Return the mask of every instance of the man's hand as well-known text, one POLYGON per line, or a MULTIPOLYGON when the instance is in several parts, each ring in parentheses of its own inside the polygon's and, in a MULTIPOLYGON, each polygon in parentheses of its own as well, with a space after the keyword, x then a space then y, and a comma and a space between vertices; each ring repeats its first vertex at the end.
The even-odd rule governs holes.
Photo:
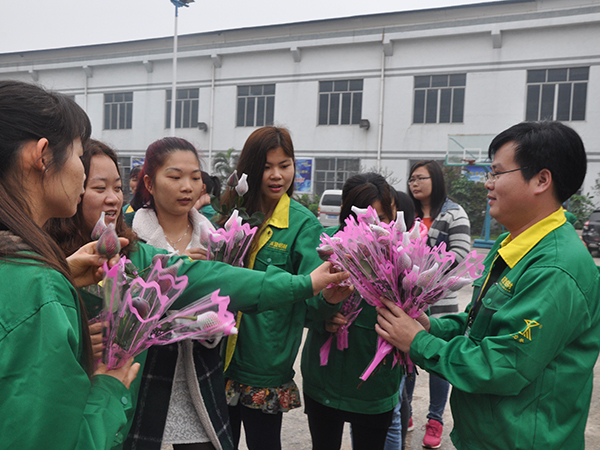
MULTIPOLYGON (((96 284, 103 279, 104 273, 102 266, 107 259, 99 254, 96 247, 97 241, 92 241, 79 249, 67 258, 67 261, 76 284, 79 288, 80 287, 96 284)), ((108 262, 108 266, 111 267, 119 261, 121 255, 114 255, 108 262)), ((119 238, 122 248, 130 244, 127 238, 119 238)))
POLYGON ((410 347, 415 336, 421 331, 426 330, 420 323, 410 317, 399 307, 393 302, 384 298, 380 298, 382 302, 387 308, 377 308, 378 316, 378 324, 375 325, 376 332, 384 339, 400 350, 407 353, 410 351, 410 347))

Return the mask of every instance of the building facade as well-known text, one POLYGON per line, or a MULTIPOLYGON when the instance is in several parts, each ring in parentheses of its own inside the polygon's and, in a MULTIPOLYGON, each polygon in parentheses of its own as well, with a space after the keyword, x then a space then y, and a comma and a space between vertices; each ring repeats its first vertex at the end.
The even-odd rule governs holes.
MULTIPOLYGON (((340 187, 347 176, 361 169, 379 168, 395 177, 398 188, 405 189, 409 164, 424 157, 456 164, 484 160, 491 136, 520 121, 547 118, 564 121, 582 135, 588 152, 589 168, 583 191, 590 192, 600 171, 600 0, 510 0, 500 2, 417 11, 391 13, 205 33, 179 36, 175 125, 176 134, 192 142, 202 151, 206 163, 217 153, 232 148, 240 150, 249 134, 259 126, 274 124, 287 127, 292 133, 297 157, 312 159, 314 193, 340 187)), ((141 158, 150 142, 170 134, 173 37, 0 55, 0 78, 33 81, 71 96, 89 113, 94 136, 118 149, 124 168, 141 158)))

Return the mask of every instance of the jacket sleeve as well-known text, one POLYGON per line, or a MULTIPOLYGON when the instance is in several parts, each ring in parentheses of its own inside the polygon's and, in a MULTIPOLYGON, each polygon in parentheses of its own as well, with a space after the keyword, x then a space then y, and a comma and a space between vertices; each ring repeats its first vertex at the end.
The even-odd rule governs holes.
POLYGON ((590 327, 591 317, 585 294, 581 292, 575 280, 558 268, 528 269, 521 277, 512 297, 503 297, 501 292, 494 293, 496 301, 481 308, 471 330, 469 337, 459 335, 448 341, 434 335, 442 330, 455 328, 455 325, 444 326, 453 318, 443 318, 438 320, 431 333, 419 332, 410 347, 410 358, 418 365, 447 379, 453 386, 465 392, 479 394, 516 395, 539 376, 552 360, 583 332, 590 327))
POLYGON ((78 360, 81 342, 79 314, 74 302, 77 301, 74 291, 63 277, 58 274, 46 278, 46 283, 30 283, 21 294, 29 296, 45 296, 38 310, 26 317, 16 317, 15 322, 0 327, 0 345, 2 357, 0 368, 0 395, 2 402, 0 429, 0 449, 24 449, 43 448, 49 450, 66 448, 88 450, 110 448, 116 434, 126 421, 125 411, 131 404, 129 392, 121 382, 109 376, 97 376, 90 380, 78 360), (54 297, 57 301, 48 301, 48 297, 54 297))
POLYGON ((173 305, 173 309, 178 309, 216 290, 220 290, 220 295, 229 296, 231 307, 235 310, 247 313, 254 313, 274 309, 313 297, 313 291, 310 275, 292 275, 274 266, 269 266, 265 272, 258 271, 235 267, 217 261, 185 261, 179 271, 179 275, 188 275, 188 286, 181 296, 173 305))
MULTIPOLYGON (((178 275, 186 275, 188 279, 188 286, 171 308, 179 309, 211 293, 216 290, 220 290, 220 295, 229 296, 232 309, 246 313, 252 313, 275 309, 309 298, 313 296, 312 282, 309 275, 302 275, 294 276, 274 266, 269 266, 265 272, 236 267, 218 261, 194 261, 187 257, 173 256, 168 263, 172 264, 179 260, 183 261, 183 265, 179 268, 178 275)), ((167 254, 167 252, 140 242, 136 254, 131 256, 132 262, 140 269, 148 267, 156 254, 167 254)))

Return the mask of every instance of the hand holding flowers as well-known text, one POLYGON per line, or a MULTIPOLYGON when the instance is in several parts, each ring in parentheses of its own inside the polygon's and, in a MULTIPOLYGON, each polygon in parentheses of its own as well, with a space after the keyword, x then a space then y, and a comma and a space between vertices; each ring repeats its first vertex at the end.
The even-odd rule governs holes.
MULTIPOLYGON (((381 298, 389 299, 409 316, 413 318, 418 318, 426 308, 446 296, 448 292, 457 290, 470 283, 481 274, 483 256, 479 256, 474 252, 469 253, 463 261, 456 263, 454 253, 446 251, 445 242, 434 248, 429 248, 426 242, 427 229, 418 221, 410 232, 406 231, 402 212, 398 213, 396 221, 386 224, 380 222, 374 209, 370 207, 366 209, 353 208, 358 220, 351 216, 347 219, 345 228, 332 237, 322 235, 322 244, 319 249, 322 258, 330 260, 336 267, 346 270, 351 274, 350 279, 362 297, 370 304, 378 308, 384 308, 388 302, 384 303, 381 298)), ((361 376, 364 381, 388 353, 393 352, 394 346, 380 336, 373 361, 361 376)), ((395 352, 394 363, 399 359, 406 365, 411 364, 406 354, 395 352)), ((421 327, 413 319, 412 324, 421 327)))

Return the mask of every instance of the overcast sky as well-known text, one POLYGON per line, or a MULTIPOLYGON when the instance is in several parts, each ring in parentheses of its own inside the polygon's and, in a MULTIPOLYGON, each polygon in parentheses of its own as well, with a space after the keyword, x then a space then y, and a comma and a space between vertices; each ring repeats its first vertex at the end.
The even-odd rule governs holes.
MULTIPOLYGON (((157 37, 172 36, 174 31, 174 7, 169 0, 0 0, 0 53, 95 44, 157 37)), ((276 24, 386 12, 433 8, 464 4, 488 3, 496 0, 198 0, 187 8, 181 8, 179 15, 179 34, 276 24)))

